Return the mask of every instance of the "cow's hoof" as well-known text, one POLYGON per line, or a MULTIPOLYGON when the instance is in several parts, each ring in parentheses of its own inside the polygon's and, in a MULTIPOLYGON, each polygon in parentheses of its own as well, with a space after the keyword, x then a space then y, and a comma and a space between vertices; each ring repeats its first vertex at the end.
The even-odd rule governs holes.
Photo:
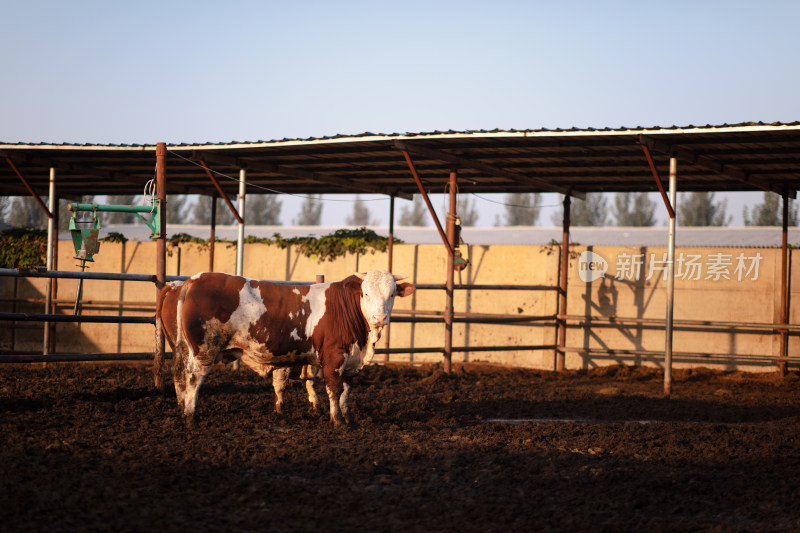
POLYGON ((185 427, 188 429, 193 429, 196 427, 194 415, 184 415, 184 419, 185 427))

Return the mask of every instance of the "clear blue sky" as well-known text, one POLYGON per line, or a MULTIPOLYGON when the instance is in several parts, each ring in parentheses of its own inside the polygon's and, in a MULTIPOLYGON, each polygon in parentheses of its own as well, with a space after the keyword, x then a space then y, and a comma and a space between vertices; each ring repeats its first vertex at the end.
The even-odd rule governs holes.
MULTIPOLYGON (((438 130, 696 125, 800 120, 800 1, 541 2, 533 1, 373 1, 151 2, 47 2, 32 0, 0 0, 0 53, 2 57, 0 92, 0 142, 140 143, 249 141, 327 136, 337 134, 415 132, 438 130)), ((329 201, 323 210, 325 224, 341 224, 350 205, 329 201)), ((760 201, 760 195, 730 195, 728 211, 741 224, 741 205, 760 201)), ((492 225, 501 206, 479 201, 480 225, 492 225)), ((283 210, 284 224, 292 220, 298 201, 286 198, 283 210)), ((385 202, 371 202, 373 214, 386 223, 385 202)), ((539 223, 550 224, 550 214, 543 214, 539 223)))

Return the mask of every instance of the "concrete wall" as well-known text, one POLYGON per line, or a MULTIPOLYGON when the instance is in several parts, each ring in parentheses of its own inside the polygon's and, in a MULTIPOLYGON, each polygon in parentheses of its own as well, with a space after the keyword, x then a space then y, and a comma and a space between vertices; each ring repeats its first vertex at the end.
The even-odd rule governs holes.
MULTIPOLYGON (((683 248, 676 251, 675 319, 770 323, 779 319, 780 249, 741 248, 683 248)), ((585 317, 665 318, 666 284, 661 274, 666 247, 597 247, 573 246, 571 252, 567 314, 585 317), (596 266, 606 268, 605 277, 587 278, 586 252, 593 252, 596 266)), ((664 352, 663 325, 611 325, 595 319, 590 329, 574 321, 567 335, 567 368, 584 368, 616 363, 661 365, 662 357, 642 355, 601 356, 586 350, 605 349, 664 352)), ((492 284, 558 285, 558 246, 469 246, 470 267, 461 273, 463 283, 492 284)), ((350 255, 331 263, 312 260, 299 255, 294 248, 283 249, 261 244, 248 244, 245 249, 244 274, 249 277, 278 280, 311 281, 320 273, 329 281, 341 279, 353 272, 387 267, 387 254, 350 255)), ((773 369, 769 366, 751 366, 751 356, 779 354, 779 336, 767 333, 745 333, 729 328, 711 330, 676 330, 673 351, 743 355, 721 365, 726 368, 773 369)), ((57 324, 57 352, 147 352, 153 349, 152 325, 57 324)), ((557 293, 553 291, 455 291, 455 312, 519 315, 555 315, 557 308, 557 293)), ((551 322, 520 325, 455 324, 453 346, 554 345, 556 333, 551 322)), ((96 308, 95 303, 124 300, 126 315, 152 316, 155 287, 147 282, 84 281, 84 314, 123 314, 123 309, 117 304, 96 308)), ((393 271, 416 283, 444 283, 447 256, 441 245, 396 245, 393 271)), ((129 242, 124 244, 104 243, 89 271, 152 274, 155 269, 155 242, 129 242)), ((554 350, 520 351, 454 353, 453 361, 486 361, 546 369, 554 369, 554 350)), ((443 346, 444 325, 394 323, 390 331, 391 348, 443 346)), ((208 251, 198 245, 171 247, 167 262, 167 275, 189 275, 208 269, 208 251)), ((22 352, 42 352, 42 325, 27 323, 13 331, 7 326, 0 335, 0 350, 22 352)), ((397 300, 395 317, 407 314, 410 310, 442 312, 446 298, 443 290, 421 290, 411 297, 397 300)), ((0 278, 0 293, 3 297, 43 298, 47 280, 0 278)), ((218 243, 215 254, 215 271, 234 272, 236 247, 218 243)), ((79 270, 70 241, 60 242, 58 270, 79 270)), ((59 280, 58 299, 70 302, 60 310, 71 313, 77 286, 77 280, 59 280)), ((390 360, 439 361, 440 354, 416 355, 400 354, 390 360)), ((693 363, 713 367, 714 358, 676 358, 676 366, 693 363)), ((791 301, 798 302, 800 277, 796 268, 792 274, 791 301)), ((42 312, 42 304, 17 304, 17 311, 42 312)), ((791 337, 790 356, 800 356, 798 338, 791 337)), ((792 305, 790 322, 798 323, 798 305, 792 305)), ((2 310, 12 311, 11 303, 5 302, 2 310)))

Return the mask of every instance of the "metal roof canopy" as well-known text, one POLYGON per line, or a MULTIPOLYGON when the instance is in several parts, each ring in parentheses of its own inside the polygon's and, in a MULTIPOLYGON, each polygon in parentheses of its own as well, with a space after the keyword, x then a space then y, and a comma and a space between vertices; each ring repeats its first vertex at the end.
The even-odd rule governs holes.
MULTIPOLYGON (((800 123, 761 123, 681 128, 494 131, 345 136, 315 139, 223 144, 133 146, 93 145, 0 144, 0 155, 8 164, 0 166, 0 195, 42 194, 45 185, 49 186, 50 207, 40 206, 51 214, 57 173, 59 196, 138 194, 152 178, 163 203, 167 189, 171 194, 239 194, 239 210, 244 209, 245 184, 277 193, 375 193, 408 198, 422 191, 451 259, 455 259, 455 188, 467 193, 556 192, 565 193, 558 294, 556 369, 563 370, 566 351, 568 256, 571 196, 583 197, 587 192, 613 192, 660 191, 669 213, 669 264, 665 342, 665 397, 671 394, 676 186, 679 160, 682 191, 772 191, 783 195, 781 302, 779 325, 787 324, 789 307, 787 284, 788 263, 787 246, 788 197, 794 197, 800 182, 800 123), (446 236, 427 198, 427 192, 445 192, 449 184, 450 197, 446 236), (660 175, 669 175, 669 199, 664 189, 660 175), (232 179, 218 182, 207 167, 232 179)), ((452 336, 454 260, 448 267, 443 369, 449 373, 452 336)), ((164 223, 157 241, 157 287, 165 282, 166 235, 164 223)), ((782 328, 779 367, 785 373, 787 363, 788 329, 782 328)), ((236 274, 240 274, 244 225, 240 219, 236 274)), ((48 271, 51 265, 54 226, 50 215, 48 246, 48 271)), ((158 333, 156 351, 163 354, 163 335, 158 333)))
MULTIPOLYGON (((769 190, 794 197, 800 185, 800 122, 767 124, 753 123, 720 126, 655 128, 483 131, 349 136, 258 142, 167 145, 167 184, 169 194, 218 194, 200 163, 233 179, 219 179, 225 194, 238 194, 238 170, 246 167, 248 193, 374 193, 406 197, 419 192, 401 151, 407 149, 428 192, 444 192, 450 169, 457 169, 459 193, 563 192, 581 197, 586 192, 612 192, 657 191, 656 184, 641 145, 648 146, 660 176, 667 176, 670 155, 680 162, 679 183, 680 191, 728 191, 769 190)), ((57 169, 58 196, 118 194, 141 194, 147 181, 154 177, 155 145, 0 144, 0 157, 10 160, 38 195, 46 195, 50 168, 57 169)), ((29 194, 10 163, 0 164, 0 196, 29 194)))

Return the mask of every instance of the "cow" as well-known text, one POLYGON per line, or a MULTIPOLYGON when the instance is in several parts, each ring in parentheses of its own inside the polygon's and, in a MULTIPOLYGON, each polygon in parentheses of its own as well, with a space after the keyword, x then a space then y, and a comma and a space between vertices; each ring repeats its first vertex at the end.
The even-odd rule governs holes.
MULTIPOLYGON (((198 273, 180 285, 174 321, 176 334, 174 350, 173 374, 178 402, 187 424, 192 426, 199 388, 214 363, 221 360, 238 359, 264 378, 279 368, 310 365, 321 369, 330 403, 330 421, 337 426, 350 421, 348 401, 353 379, 368 358, 374 356, 374 346, 389 321, 395 297, 407 297, 416 290, 412 283, 397 283, 404 278, 376 269, 365 274, 356 273, 341 281, 309 285, 280 284, 221 273, 198 273)), ((165 331, 172 323, 172 317, 161 314, 165 331)))
MULTIPOLYGON (((318 368, 307 365, 300 367, 283 367, 275 369, 272 374, 275 397, 274 411, 280 415, 284 415, 284 392, 290 380, 304 381, 312 414, 319 414, 319 400, 314 387, 314 380, 318 374, 318 368)), ((177 307, 183 281, 176 281, 165 284, 159 293, 157 299, 156 320, 164 334, 165 338, 174 352, 177 342, 177 307)), ((162 368, 163 364, 162 354, 155 353, 154 376, 155 384, 158 389, 163 390, 162 368)), ((231 354, 223 353, 221 359, 224 363, 236 360, 231 354)))

